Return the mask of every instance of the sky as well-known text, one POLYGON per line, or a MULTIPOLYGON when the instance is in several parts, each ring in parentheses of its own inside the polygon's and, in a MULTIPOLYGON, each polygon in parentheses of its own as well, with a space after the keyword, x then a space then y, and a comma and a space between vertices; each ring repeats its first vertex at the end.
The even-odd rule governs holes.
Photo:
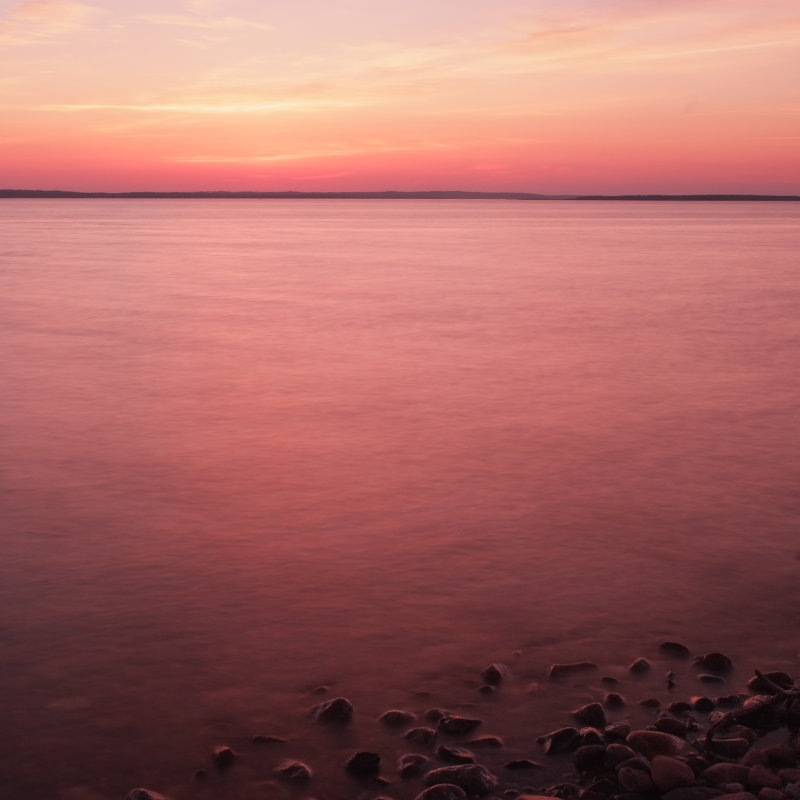
POLYGON ((450 189, 558 194, 665 192, 800 193, 800 0, 95 0, 0 0, 0 187, 100 191, 153 190, 356 191, 450 189))

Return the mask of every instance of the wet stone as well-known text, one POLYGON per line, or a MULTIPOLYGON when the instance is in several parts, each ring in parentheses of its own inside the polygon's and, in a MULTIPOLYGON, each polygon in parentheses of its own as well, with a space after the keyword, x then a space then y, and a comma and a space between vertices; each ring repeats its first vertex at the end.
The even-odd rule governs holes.
POLYGON ((436 749, 436 756, 442 761, 453 764, 458 764, 475 763, 475 755, 465 748, 454 745, 442 744, 436 749))
POLYGON ((619 685, 620 681, 616 678, 612 676, 603 676, 600 681, 603 685, 611 687, 619 685))
POLYGON ((605 707, 611 710, 617 710, 623 708, 626 703, 625 699, 621 694, 614 692, 610 692, 605 695, 604 702, 605 707))
POLYGON ((749 769, 747 766, 735 763, 720 763, 711 766, 702 773, 702 779, 711 785, 715 785, 737 783, 746 784, 749 774, 749 769))
POLYGON ((280 777, 293 783, 304 783, 310 780, 312 776, 312 770, 307 765, 300 761, 294 760, 285 760, 279 764, 275 771, 280 777))
POLYGON ((481 673, 481 677, 484 682, 492 686, 498 686, 508 674, 508 667, 504 664, 494 663, 487 666, 481 673))
POLYGON ((339 697, 315 706, 312 710, 313 719, 317 722, 322 723, 329 723, 342 724, 350 722, 353 716, 353 705, 348 699, 339 697))
POLYGON ((588 787, 589 791, 599 794, 605 797, 610 797, 619 793, 621 788, 619 784, 607 778, 604 778, 595 782, 588 787))
POLYGON ((467 800, 467 796, 464 790, 460 787, 454 784, 436 784, 425 790, 416 797, 415 800, 467 800))
POLYGON ((742 738, 728 738, 724 739, 716 738, 707 743, 706 749, 720 756, 727 758, 741 758, 747 753, 751 745, 749 740, 742 738))
POLYGON ((794 748, 784 745, 772 745, 765 748, 761 751, 767 759, 769 766, 774 768, 791 767, 796 763, 798 756, 794 748))
POLYGON ((675 789, 662 795, 662 800, 709 800, 721 796, 722 792, 716 788, 710 787, 695 786, 690 787, 675 789))
POLYGON ((650 671, 651 665, 647 659, 643 658, 637 658, 628 668, 628 672, 635 675, 643 675, 650 671))
POLYGON ((268 735, 258 734, 251 737, 251 742, 255 744, 287 743, 287 740, 285 738, 272 735, 268 735))
POLYGON ((774 772, 764 765, 757 764, 750 767, 747 781, 747 785, 752 789, 759 790, 765 788, 780 789, 783 785, 781 780, 774 772))
POLYGON ((469 764, 439 768, 431 771, 425 775, 424 782, 429 786, 439 783, 450 783, 459 786, 469 795, 483 795, 495 789, 497 785, 497 778, 483 766, 476 764, 469 764))
POLYGON ((626 739, 627 744, 633 749, 649 758, 659 755, 676 756, 683 750, 685 743, 682 739, 660 731, 638 730, 632 732, 626 739))
POLYGON ((605 733, 606 737, 611 740, 616 739, 623 740, 628 736, 631 731, 631 727, 629 723, 625 722, 616 722, 606 726, 605 733))
POLYGON ((778 789, 770 788, 763 788, 758 793, 758 800, 786 800, 787 796, 786 794, 778 789))
POLYGON ((212 759, 214 764, 218 769, 222 770, 230 768, 233 764, 236 756, 233 750, 227 746, 217 746, 212 753, 212 759))
POLYGON ((392 709, 385 712, 379 717, 379 721, 388 726, 393 727, 401 727, 414 722, 416 718, 414 714, 408 711, 392 709))
POLYGON ((724 794, 720 796, 720 800, 724 799, 725 800, 756 800, 755 795, 749 792, 745 791, 739 791, 735 792, 724 794))
POLYGON ((716 706, 710 698, 703 696, 698 696, 691 699, 692 708, 696 711, 706 714, 712 712, 716 706))
POLYGON ((516 759, 508 762, 504 764, 504 768, 511 771, 518 771, 534 769, 538 769, 542 767, 542 765, 535 761, 528 759, 516 759))
POLYGON ((628 767, 621 767, 617 773, 617 780, 621 787, 629 792, 633 792, 639 794, 648 794, 652 793, 654 786, 652 779, 646 770, 641 770, 628 767))
POLYGON ((658 645, 659 652, 663 657, 676 659, 687 660, 690 658, 690 652, 687 647, 679 643, 671 641, 663 641, 658 645))
POLYGON ((478 689, 479 694, 488 695, 494 694, 497 690, 497 687, 489 684, 482 684, 478 689))
POLYGON ((580 738, 580 733, 575 727, 564 727, 540 737, 539 742, 543 744, 545 753, 552 755, 569 752, 575 749, 579 746, 580 738))
POLYGON ((442 718, 452 715, 448 710, 436 707, 428 709, 425 711, 423 716, 426 721, 434 723, 438 723, 442 718))
POLYGON ((482 724, 482 720, 464 717, 457 715, 449 715, 440 719, 438 725, 438 729, 445 733, 453 735, 461 735, 470 733, 482 724))
POLYGON ((573 763, 577 771, 582 774, 596 774, 601 772, 605 769, 606 763, 606 748, 602 745, 596 744, 579 747, 575 752, 573 756, 573 763))
POLYGON ((143 788, 136 788, 132 790, 125 796, 125 800, 168 800, 167 797, 157 792, 143 788))
POLYGON ((657 698, 649 697, 642 699, 639 703, 639 705, 644 708, 651 709, 659 709, 661 706, 661 702, 657 698))
POLYGON ((430 744, 435 740, 437 735, 436 730, 428 727, 419 727, 408 730, 404 735, 404 738, 417 744, 424 745, 430 744))
POLYGON ((548 671, 548 676, 555 679, 596 671, 598 668, 595 663, 587 661, 562 664, 555 664, 551 665, 548 671))
POLYGON ((702 669, 711 673, 720 674, 725 674, 731 671, 733 667, 733 663, 729 657, 719 652, 712 652, 696 658, 693 663, 702 669))
POLYGON ((380 763, 380 755, 376 753, 367 751, 359 751, 352 755, 347 761, 345 766, 347 771, 356 775, 371 775, 375 774, 379 771, 380 763))
POLYGON ((695 782, 695 775, 691 768, 684 762, 668 756, 655 756, 651 763, 651 776, 654 784, 659 792, 665 793, 675 789, 692 786, 695 782))
POLYGON ((605 727, 607 721, 603 707, 600 703, 595 702, 584 705, 572 712, 573 716, 580 722, 585 725, 591 726, 597 728, 601 728, 605 727))
POLYGON ((794 682, 792 678, 788 673, 780 671, 762 673, 767 680, 757 675, 751 678, 747 684, 747 688, 755 692, 767 694, 774 694, 775 692, 770 682, 785 690, 793 688, 794 682))
POLYGON ((697 675, 697 679, 703 683, 708 684, 721 684, 725 682, 724 678, 722 676, 712 673, 701 673, 697 675))
POLYGON ((503 741, 499 736, 483 736, 468 741, 467 743, 474 747, 501 748, 505 745, 503 741))
POLYGON ((401 756, 397 763, 397 770, 400 775, 405 778, 415 777, 421 775, 427 768, 430 760, 422 754, 410 753, 401 756))
POLYGON ((667 706, 667 711, 672 714, 684 714, 693 710, 693 706, 692 703, 685 701, 674 701, 667 706))
POLYGON ((617 743, 611 743, 605 750, 605 759, 604 764, 607 769, 614 769, 627 760, 635 757, 635 752, 628 746, 617 743))

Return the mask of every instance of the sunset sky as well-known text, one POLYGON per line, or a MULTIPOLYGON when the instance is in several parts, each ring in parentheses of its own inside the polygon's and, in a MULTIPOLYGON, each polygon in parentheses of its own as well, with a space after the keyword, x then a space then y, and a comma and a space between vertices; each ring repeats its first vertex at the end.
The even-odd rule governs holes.
POLYGON ((93 190, 319 190, 446 189, 531 191, 544 193, 705 192, 800 193, 800 2, 794 0, 98 0, 89 2, 0 0, 0 187, 93 190))

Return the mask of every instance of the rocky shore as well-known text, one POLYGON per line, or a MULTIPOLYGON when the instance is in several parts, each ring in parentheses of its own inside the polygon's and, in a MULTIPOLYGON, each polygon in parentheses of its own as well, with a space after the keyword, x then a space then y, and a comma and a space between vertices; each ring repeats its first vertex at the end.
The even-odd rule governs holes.
MULTIPOLYGON (((660 642, 655 659, 637 657, 620 677, 602 674, 598 665, 590 661, 552 664, 543 680, 552 692, 577 683, 596 694, 598 699, 565 712, 564 726, 550 731, 531 731, 528 753, 508 752, 501 731, 484 732, 484 719, 461 708, 388 709, 372 721, 394 741, 392 749, 375 747, 377 737, 352 736, 358 714, 353 704, 346 696, 323 700, 308 710, 308 725, 339 731, 363 746, 338 764, 336 778, 301 759, 271 756, 272 779, 253 788, 253 797, 315 798, 322 800, 350 797, 368 800, 467 800, 471 798, 598 800, 800 800, 800 680, 783 671, 758 671, 734 692, 727 691, 734 664, 725 654, 712 652, 692 658, 690 651, 678 642, 660 642), (661 695, 627 699, 626 691, 641 689, 643 676, 655 677, 660 668, 661 695), (708 692, 678 697, 676 689, 687 674, 708 692), (341 774, 349 780, 347 795, 341 790, 341 774), (641 724, 643 712, 651 721, 641 724)), ((202 789, 214 775, 236 770, 243 755, 223 743, 207 756, 208 764, 198 769, 190 782, 198 789, 180 795, 225 797, 225 793, 202 794, 202 789)), ((515 675, 512 666, 493 662, 476 677, 477 692, 486 698, 502 692, 515 675)), ((152 789, 131 789, 124 800, 171 800, 171 796, 152 789)), ((251 736, 254 747, 286 744, 285 737, 264 733, 251 736)), ((424 701, 426 692, 418 692, 415 700, 424 701)))

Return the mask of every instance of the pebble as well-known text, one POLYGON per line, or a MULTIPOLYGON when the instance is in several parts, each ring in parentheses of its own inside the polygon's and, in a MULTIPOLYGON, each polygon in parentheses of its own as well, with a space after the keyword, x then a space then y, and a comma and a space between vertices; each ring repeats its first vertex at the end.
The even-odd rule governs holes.
POLYGON ((663 641, 659 644, 658 648, 661 655, 668 658, 688 660, 691 654, 688 648, 682 644, 671 641, 663 641))
POLYGON ((580 733, 575 727, 564 727, 540 737, 538 741, 543 744, 545 753, 552 755, 572 751, 578 747, 580 739, 580 733))
POLYGON ((625 698, 620 694, 616 692, 608 692, 604 698, 604 704, 607 709, 615 710, 623 708, 626 704, 625 698))
POLYGON ((693 709, 701 713, 711 713, 715 708, 715 704, 709 697, 702 696, 691 697, 691 704, 693 709))
POLYGON ((598 729, 591 727, 585 727, 580 730, 580 740, 579 744, 582 746, 587 745, 604 744, 604 738, 602 733, 598 729))
POLYGON ((733 667, 733 661, 727 656, 718 652, 712 652, 696 658, 693 663, 702 669, 712 673, 723 674, 730 672, 733 667))
POLYGON ((682 752, 686 743, 681 739, 673 735, 657 731, 639 730, 631 732, 626 739, 627 744, 633 749, 649 758, 659 755, 675 756, 682 752))
POLYGON ((236 757, 234 752, 229 746, 219 746, 214 749, 212 756, 213 763, 217 768, 222 770, 231 767, 236 757))
POLYGON ((405 725, 413 723, 416 719, 415 715, 408 711, 392 709, 385 712, 379 717, 379 721, 388 726, 393 727, 401 727, 405 725))
POLYGON ((505 769, 513 771, 518 771, 532 769, 537 769, 542 767, 541 763, 528 759, 516 759, 503 764, 505 769))
POLYGON ((475 763, 475 755, 465 748, 454 745, 442 744, 436 749, 436 756, 442 761, 449 763, 460 764, 475 763))
POLYGON ((285 738, 277 736, 271 735, 266 735, 258 734, 251 737, 251 742, 255 744, 281 743, 285 743, 288 741, 285 738))
POLYGON ((435 739, 437 735, 436 730, 428 727, 417 727, 412 729, 411 729, 404 734, 404 738, 417 744, 424 745, 431 744, 435 739))
POLYGON ((651 665, 647 659, 643 658, 637 658, 628 668, 628 672, 637 675, 642 675, 650 671, 651 665))
POLYGON ((587 661, 579 662, 561 664, 555 664, 551 665, 548 671, 548 676, 555 679, 594 671, 598 669, 595 663, 587 661))
POLYGON ((727 758, 740 758, 744 756, 750 748, 751 744, 747 739, 741 738, 732 738, 728 739, 714 738, 707 745, 707 749, 720 756, 727 758))
POLYGON ((620 784, 626 791, 644 794, 648 794, 652 793, 654 786, 652 779, 646 770, 638 769, 630 767, 621 767, 617 772, 617 779, 620 784))
POLYGON ((508 674, 508 668, 505 664, 493 663, 484 668, 481 674, 482 680, 487 684, 494 686, 498 686, 508 674))
POLYGON ((711 673, 702 673, 697 675, 698 680, 704 683, 709 684, 720 684, 725 682, 723 677, 719 675, 711 673))
POLYGON ((604 728, 607 722, 603 706, 599 703, 595 702, 583 706, 572 712, 572 715, 580 722, 586 725, 598 728, 604 728))
POLYGON ((750 767, 748 776, 747 783, 750 788, 758 790, 766 788, 775 789, 780 789, 783 785, 781 779, 766 766, 760 764, 756 764, 750 767))
POLYGON ((482 724, 480 719, 469 718, 456 715, 448 715, 440 719, 438 723, 438 729, 445 733, 453 735, 461 735, 470 733, 482 724))
POLYGON ((418 776, 422 774, 427 768, 430 762, 428 758, 422 754, 412 753, 402 755, 398 760, 397 765, 397 771, 402 777, 407 778, 418 776))
POLYGON ((125 797, 125 800, 168 800, 167 797, 159 793, 148 789, 140 788, 135 788, 128 793, 125 797))
POLYGON ((467 743, 475 747, 503 748, 504 744, 503 740, 497 736, 482 736, 468 741, 467 743))
POLYGON ((631 731, 631 726, 626 722, 616 722, 607 726, 605 730, 606 737, 612 739, 620 739, 624 740, 629 734, 631 731))
POLYGON ((467 796, 464 790, 460 787, 454 784, 445 784, 441 783, 432 786, 418 795, 414 800, 467 800, 467 796))
POLYGON ((316 706, 312 710, 312 714, 315 721, 322 723, 336 723, 340 724, 350 722, 353 716, 353 704, 346 698, 340 697, 322 703, 316 706))
POLYGON ((346 770, 351 773, 357 775, 371 775, 375 774, 379 771, 380 761, 380 755, 376 753, 368 751, 359 751, 352 755, 347 761, 345 765, 346 770))
POLYGON ((695 782, 695 777, 694 773, 687 763, 672 757, 664 756, 657 756, 652 759, 650 772, 654 785, 662 794, 675 789, 693 786, 695 782))
MULTIPOLYGON (((761 673, 770 681, 783 689, 790 689, 794 684, 792 677, 787 673, 780 671, 774 671, 772 672, 761 673)), ((767 681, 757 675, 748 680, 747 688, 756 692, 768 694, 774 694, 774 690, 767 681)))
POLYGON ((798 754, 793 748, 785 745, 773 745, 764 748, 760 751, 767 759, 769 766, 777 768, 784 767, 792 767, 798 759, 798 754))
POLYGON ((573 763, 577 771, 582 774, 600 774, 606 767, 606 762, 607 748, 600 744, 580 746, 573 755, 573 763))
POLYGON ((711 766, 702 773, 702 779, 712 785, 716 785, 734 783, 746 784, 749 774, 749 768, 745 765, 734 763, 719 763, 711 766))
POLYGON ((758 793, 758 800, 786 800, 787 795, 783 792, 777 789, 771 788, 763 788, 758 793))
POLYGON ((310 780, 312 776, 312 771, 308 765, 296 760, 285 760, 279 764, 275 771, 279 776, 294 783, 304 783, 310 780))
POLYGON ((635 752, 628 746, 617 743, 611 743, 605 750, 605 767, 612 770, 627 760, 635 757, 635 752))
POLYGON ((483 795, 497 788, 497 779, 486 767, 476 764, 443 767, 430 771, 425 775, 424 782, 430 786, 438 783, 453 784, 460 787, 469 795, 483 795))
POLYGON ((722 792, 718 789, 711 787, 697 786, 675 789, 662 795, 662 800, 709 800, 721 796, 722 792))

